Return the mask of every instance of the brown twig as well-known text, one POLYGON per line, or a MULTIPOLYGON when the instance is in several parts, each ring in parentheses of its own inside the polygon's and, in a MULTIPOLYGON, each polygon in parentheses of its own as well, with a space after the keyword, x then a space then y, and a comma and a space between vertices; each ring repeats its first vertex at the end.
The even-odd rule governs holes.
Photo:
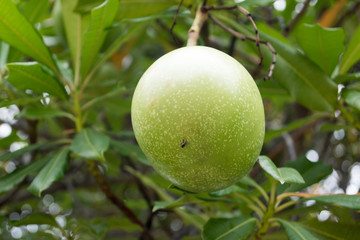
POLYGON ((260 43, 259 33, 256 25, 250 13, 245 9, 239 6, 222 6, 218 7, 210 6, 204 6, 202 7, 208 11, 213 10, 229 10, 236 9, 246 16, 247 16, 252 25, 255 30, 255 39, 256 45, 258 49, 260 57, 260 60, 259 65, 262 65, 263 59, 262 50, 261 52, 260 43))
MULTIPOLYGON (((305 198, 321 196, 330 196, 328 195, 335 196, 344 196, 348 194, 321 194, 307 193, 303 193, 297 192, 299 193, 292 192, 290 193, 284 193, 277 196, 277 200, 279 200, 288 197, 295 196, 305 198)), ((360 193, 358 193, 354 195, 360 195, 360 193)))
POLYGON ((269 69, 269 72, 267 78, 270 79, 273 73, 274 67, 275 69, 276 59, 276 52, 272 45, 268 42, 263 40, 258 40, 255 38, 246 36, 230 28, 225 25, 211 14, 209 14, 209 18, 216 24, 234 36, 244 41, 245 40, 249 40, 255 42, 259 41, 258 42, 259 44, 263 44, 267 46, 272 53, 273 55, 273 59, 269 69))
POLYGON ((170 28, 170 33, 176 45, 177 43, 178 45, 178 40, 175 36, 173 32, 173 30, 175 26, 177 21, 177 17, 178 15, 183 2, 183 0, 180 0, 179 5, 178 5, 175 13, 173 22, 171 27, 170 28))
POLYGON ((292 20, 285 28, 283 32, 283 33, 285 36, 289 34, 290 32, 295 26, 304 14, 306 11, 311 1, 312 0, 306 0, 304 4, 303 5, 302 9, 300 11, 292 20))
POLYGON ((97 165, 95 161, 93 161, 87 160, 86 162, 88 166, 89 170, 94 177, 99 186, 104 193, 111 202, 115 205, 127 216, 129 220, 135 224, 139 225, 140 227, 144 229, 144 225, 137 217, 130 208, 127 207, 124 202, 120 199, 111 191, 110 187, 103 177, 102 173, 99 170, 97 165))

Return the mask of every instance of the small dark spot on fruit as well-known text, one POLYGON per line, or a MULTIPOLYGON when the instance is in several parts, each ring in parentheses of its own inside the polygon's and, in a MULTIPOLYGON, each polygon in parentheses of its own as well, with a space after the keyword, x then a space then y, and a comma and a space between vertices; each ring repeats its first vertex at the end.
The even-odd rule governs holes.
POLYGON ((184 148, 187 142, 184 138, 181 143, 181 148, 184 148))

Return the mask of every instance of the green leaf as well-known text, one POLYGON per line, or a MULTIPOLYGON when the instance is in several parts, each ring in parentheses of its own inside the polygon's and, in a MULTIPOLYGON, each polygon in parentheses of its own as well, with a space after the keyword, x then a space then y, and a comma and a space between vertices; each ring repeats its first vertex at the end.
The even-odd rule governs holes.
POLYGON ((91 19, 90 26, 84 34, 84 41, 82 49, 81 71, 83 78, 87 74, 95 61, 98 53, 103 43, 107 33, 107 29, 111 26, 117 12, 119 3, 118 0, 106 0, 103 4, 95 8, 91 12, 91 19))
POLYGON ((283 167, 278 169, 280 174, 280 175, 284 181, 284 182, 289 183, 304 184, 305 182, 303 178, 297 170, 293 168, 283 167))
POLYGON ((76 7, 75 7, 74 11, 81 13, 84 13, 89 12, 94 8, 100 5, 105 1, 103 0, 78 0, 77 3, 76 7))
POLYGON ((342 92, 343 97, 346 103, 348 104, 359 111, 360 111, 360 92, 355 90, 348 89, 344 89, 342 92))
POLYGON ((31 96, 31 97, 20 98, 15 100, 11 100, 7 99, 0 101, 0 108, 2 107, 6 107, 12 105, 22 106, 28 104, 33 103, 37 103, 44 98, 42 96, 40 97, 31 96))
POLYGON ((259 159, 259 163, 261 167, 264 171, 270 175, 275 179, 281 182, 283 185, 284 181, 282 178, 278 169, 271 159, 266 156, 262 155, 257 159, 259 159))
POLYGON ((360 72, 355 72, 357 73, 351 73, 347 74, 337 75, 334 80, 334 82, 339 83, 337 84, 341 83, 345 83, 353 81, 359 81, 360 79, 360 72))
POLYGON ((110 142, 110 138, 107 136, 91 129, 84 129, 78 133, 75 137, 70 147, 71 151, 76 154, 82 157, 87 159, 98 160, 104 160, 104 152, 109 148, 110 142))
POLYGON ((240 193, 244 193, 248 194, 249 192, 249 191, 237 185, 232 185, 228 187, 218 191, 209 193, 209 195, 217 197, 222 197, 230 194, 235 192, 240 193))
MULTIPOLYGON (((312 110, 327 111, 333 111, 337 102, 338 92, 337 85, 315 64, 288 43, 285 43, 283 39, 278 37, 278 33, 273 31, 268 33, 260 32, 260 38, 269 41, 275 49, 277 53, 276 64, 273 75, 274 79, 289 92, 291 96, 299 102, 299 103, 312 110)), ((216 14, 217 17, 230 25, 235 29, 248 36, 252 36, 252 31, 250 31, 234 21, 224 16, 216 14)), ((272 55, 269 50, 264 48, 263 54, 267 60, 272 59, 272 55)))
POLYGON ((264 81, 259 82, 257 85, 261 94, 262 99, 270 99, 275 102, 288 101, 293 101, 293 98, 289 95, 288 91, 281 86, 276 82, 271 79, 270 80, 264 81))
POLYGON ((341 28, 324 28, 317 24, 316 25, 304 24, 296 28, 296 35, 297 41, 307 56, 314 62, 329 76, 330 76, 334 69, 337 64, 338 64, 340 55, 343 51, 344 47, 344 41, 345 37, 344 32, 341 28))
POLYGON ((94 68, 95 70, 105 62, 114 53, 118 50, 120 46, 130 39, 138 34, 144 27, 143 23, 138 23, 134 24, 123 32, 123 34, 118 34, 116 39, 110 42, 105 42, 103 45, 108 46, 103 53, 96 63, 94 68))
POLYGON ((37 144, 30 145, 22 148, 13 152, 8 152, 1 155, 0 156, 0 161, 6 161, 13 158, 16 158, 28 152, 31 152, 42 147, 48 146, 51 144, 49 143, 35 143, 37 144))
POLYGON ((320 238, 326 240, 341 240, 356 239, 360 239, 360 225, 355 223, 339 222, 335 222, 331 221, 321 222, 314 220, 309 220, 311 221, 301 222, 299 223, 302 227, 308 230, 320 238))
POLYGON ((286 182, 289 183, 305 183, 304 180, 297 170, 296 170, 292 168, 285 168, 287 167, 281 168, 277 168, 270 158, 266 156, 259 156, 259 163, 262 169, 270 175, 275 179, 279 181, 282 184, 286 182))
POLYGON ((152 211, 154 212, 160 209, 171 209, 176 208, 182 206, 187 203, 189 203, 189 199, 185 197, 187 195, 182 195, 182 196, 174 201, 155 201, 154 204, 152 211))
POLYGON ((46 65, 54 71, 56 72, 57 68, 52 58, 48 49, 45 45, 40 35, 35 29, 19 11, 11 0, 2 0, 0 3, 0 38, 14 47, 18 49, 27 55, 46 65))
POLYGON ((9 76, 7 80, 14 86, 19 89, 24 90, 29 89, 37 93, 41 94, 45 92, 51 94, 49 95, 55 96, 61 99, 66 99, 68 96, 62 84, 58 81, 52 76, 43 70, 39 63, 33 62, 27 63, 11 63, 6 65, 9 71, 9 76))
POLYGON ((45 118, 62 117, 66 117, 70 119, 74 119, 74 117, 70 114, 61 110, 48 107, 40 106, 29 106, 25 108, 24 109, 19 115, 29 119, 40 119, 45 118))
POLYGON ((242 239, 246 239, 252 232, 255 226, 256 222, 256 218, 244 217, 237 217, 233 218, 211 218, 204 226, 202 234, 202 238, 205 240, 231 240, 235 239, 239 240, 242 239))
POLYGON ((77 3, 77 0, 61 0, 61 10, 67 41, 69 46, 72 59, 73 63, 75 67, 80 67, 78 65, 80 60, 81 52, 82 36, 84 25, 82 21, 82 16, 78 13, 74 12, 75 7, 77 3))
POLYGON ((134 158, 147 165, 150 165, 150 163, 138 145, 133 144, 129 142, 123 141, 119 141, 111 140, 111 142, 110 143, 112 148, 123 156, 127 157, 134 158))
POLYGON ((337 87, 325 73, 294 48, 272 37, 262 34, 263 37, 271 43, 277 52, 277 61, 274 73, 274 79, 287 89, 292 96, 301 104, 310 109, 322 111, 333 111, 337 101, 337 87))
POLYGON ((15 221, 11 221, 10 224, 12 226, 21 226, 25 225, 34 224, 40 225, 44 224, 59 228, 59 226, 54 217, 48 214, 37 212, 36 213, 32 213, 26 216, 20 220, 15 221))
POLYGON ((346 73, 360 58, 360 24, 353 35, 351 40, 347 46, 344 54, 343 55, 340 66, 339 73, 342 74, 346 73))
POLYGON ((322 196, 317 196, 305 198, 301 199, 304 200, 313 200, 325 203, 327 203, 339 205, 344 207, 353 209, 360 210, 360 195, 324 195, 322 196))
POLYGON ((142 17, 153 15, 161 12, 170 7, 174 5, 178 5, 176 1, 162 0, 120 0, 120 4, 119 9, 117 15, 117 19, 137 18, 142 17))
POLYGON ((283 134, 284 133, 289 132, 296 129, 301 127, 308 123, 309 123, 320 118, 329 116, 329 114, 325 113, 318 113, 309 116, 292 122, 286 126, 280 129, 276 129, 276 130, 271 129, 266 131, 264 141, 265 143, 268 142, 274 138, 279 136, 283 134))
POLYGON ((47 163, 42 169, 32 182, 28 188, 28 191, 37 196, 40 196, 42 191, 47 189, 53 182, 62 178, 63 177, 68 165, 67 162, 68 162, 69 150, 68 148, 63 148, 51 156, 51 157, 47 163))
POLYGON ((24 15, 28 20, 30 23, 34 24, 38 22, 39 22, 45 18, 47 13, 50 6, 50 1, 46 0, 29 0, 31 1, 27 1, 24 5, 24 15))
POLYGON ((51 156, 47 156, 42 158, 23 167, 18 168, 9 174, 4 176, 0 178, 0 193, 3 192, 7 191, 11 189, 15 186, 23 181, 25 177, 31 174, 32 174, 41 168, 45 163, 49 161, 51 156))
POLYGON ((278 193, 287 192, 295 192, 299 191, 320 181, 325 178, 332 173, 333 170, 331 165, 327 165, 320 161, 315 163, 309 161, 304 155, 294 161, 288 162, 283 166, 290 167, 297 170, 301 175, 306 183, 300 184, 286 184, 278 186, 278 193))
POLYGON ((307 230, 297 223, 284 220, 280 219, 276 219, 282 226, 284 228, 289 240, 317 240, 318 238, 316 237, 307 230))

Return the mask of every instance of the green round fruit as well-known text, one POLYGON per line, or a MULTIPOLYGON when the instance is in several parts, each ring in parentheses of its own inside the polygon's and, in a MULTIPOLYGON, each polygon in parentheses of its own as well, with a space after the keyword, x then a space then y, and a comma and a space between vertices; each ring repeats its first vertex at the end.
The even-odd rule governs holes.
POLYGON ((131 114, 134 133, 139 145, 157 172, 178 187, 191 192, 209 192, 218 190, 231 185, 247 174, 253 166, 261 150, 264 138, 265 125, 263 103, 258 89, 253 79, 246 69, 234 59, 222 52, 212 48, 200 46, 191 46, 175 50, 159 58, 142 76, 135 90, 132 103, 131 114))

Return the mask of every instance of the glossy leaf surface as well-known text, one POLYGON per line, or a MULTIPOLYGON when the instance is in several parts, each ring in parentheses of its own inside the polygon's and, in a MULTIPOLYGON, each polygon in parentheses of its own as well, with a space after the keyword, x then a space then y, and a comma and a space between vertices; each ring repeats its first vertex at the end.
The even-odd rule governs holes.
POLYGON ((64 149, 60 150, 51 156, 51 158, 42 169, 36 177, 28 188, 28 190, 32 193, 37 196, 40 196, 42 191, 46 190, 53 182, 57 180, 62 178, 64 175, 65 170, 67 169, 68 163, 67 164, 68 159, 69 149, 67 148, 62 148, 64 149))
POLYGON ((330 76, 339 61, 340 55, 344 48, 344 42, 345 38, 344 31, 340 28, 324 28, 319 25, 315 25, 303 24, 296 29, 296 37, 298 42, 305 53, 311 60, 315 63, 329 76, 330 76))
POLYGON ((255 226, 256 220, 255 218, 239 217, 234 218, 220 218, 216 219, 216 218, 211 219, 205 224, 204 229, 202 235, 204 240, 221 240, 242 239, 246 239, 253 230, 255 226))
POLYGON ((53 96, 55 96, 61 99, 65 99, 68 97, 66 92, 64 88, 60 82, 55 78, 51 75, 43 70, 40 64, 33 62, 27 63, 11 63, 6 65, 9 71, 9 76, 7 80, 18 89, 25 90, 29 89, 35 92, 40 94, 44 93, 48 93, 53 96))
POLYGON ((20 13, 14 4, 11 0, 2 0, 0 3, 0 38, 14 47, 18 49, 25 54, 35 59, 51 68, 53 71, 57 69, 49 51, 45 45, 40 35, 24 16, 20 13))
POLYGON ((72 152, 86 159, 101 160, 105 159, 104 158, 104 152, 108 149, 110 142, 110 138, 107 136, 94 130, 90 129, 83 129, 82 131, 77 134, 72 143, 70 148, 72 152))

